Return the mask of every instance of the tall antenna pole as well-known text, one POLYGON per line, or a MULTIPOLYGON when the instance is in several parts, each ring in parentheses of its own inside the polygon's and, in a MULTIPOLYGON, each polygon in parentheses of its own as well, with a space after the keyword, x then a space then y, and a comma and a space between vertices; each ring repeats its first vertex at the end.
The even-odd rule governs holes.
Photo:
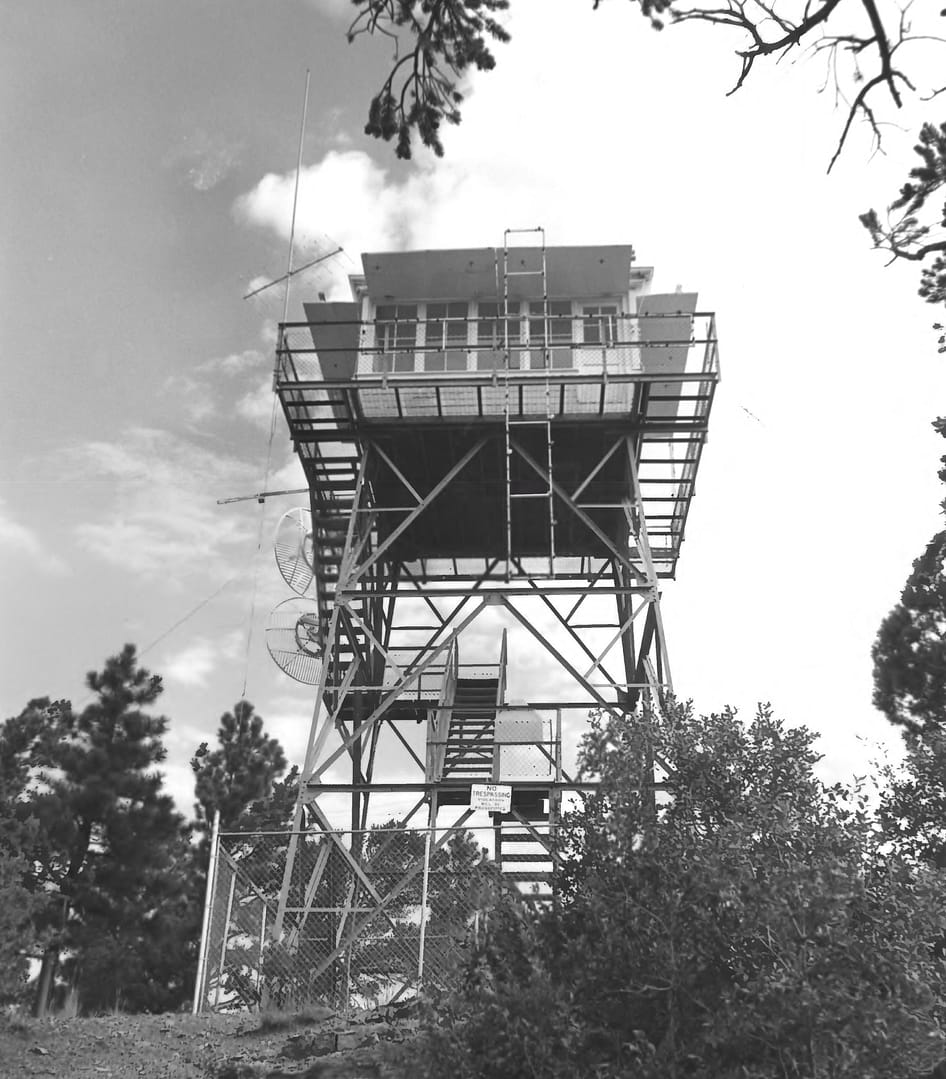
POLYGON ((304 139, 306 123, 310 81, 310 69, 307 69, 306 74, 305 92, 299 142, 299 147, 292 212, 289 243, 283 323, 288 322, 291 281, 293 270, 293 260, 294 238, 298 194, 303 155, 304 139))

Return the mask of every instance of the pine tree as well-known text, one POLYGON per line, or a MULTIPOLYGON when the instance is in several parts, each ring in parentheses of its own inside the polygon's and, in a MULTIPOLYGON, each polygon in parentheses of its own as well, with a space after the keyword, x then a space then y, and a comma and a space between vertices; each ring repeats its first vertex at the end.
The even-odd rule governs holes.
POLYGON ((0 1003, 18 1001, 26 991, 30 960, 39 946, 39 935, 34 928, 45 904, 43 896, 30 886, 32 879, 27 853, 32 851, 38 840, 38 829, 30 814, 28 791, 36 746, 51 716, 64 706, 62 702, 54 706, 45 698, 31 701, 19 715, 9 719, 0 726, 0 1003))
POLYGON ((299 793, 300 777, 300 768, 295 764, 284 779, 273 783, 267 795, 254 801, 240 816, 240 827, 242 831, 255 832, 274 832, 291 830, 299 793))
MULTIPOLYGON (((893 723, 919 735, 931 728, 940 729, 946 721, 946 529, 933 536, 922 556, 915 561, 899 602, 882 623, 872 651, 874 667, 874 704, 893 723)), ((946 417, 940 417, 932 426, 946 438, 946 417)), ((946 455, 938 476, 946 483, 946 455)))
POLYGON ((138 665, 134 645, 127 645, 119 655, 109 658, 101 672, 89 672, 86 683, 96 698, 78 714, 67 707, 47 712, 47 724, 34 736, 30 755, 39 772, 32 781, 28 804, 39 833, 34 850, 35 886, 49 897, 41 927, 49 934, 34 1006, 38 1015, 46 1012, 62 954, 67 954, 60 971, 79 995, 84 1011, 121 1007, 139 1010, 178 1005, 186 996, 190 963, 179 956, 167 963, 181 937, 181 921, 196 923, 186 830, 155 768, 166 757, 162 740, 169 720, 146 712, 162 692, 161 679, 138 665))
POLYGON ((219 748, 210 751, 207 743, 202 743, 190 763, 195 776, 196 809, 198 820, 205 828, 219 808, 221 829, 230 830, 240 827, 240 818, 254 803, 267 799, 272 790, 274 781, 285 770, 286 760, 281 744, 263 732, 263 721, 249 701, 242 700, 221 717, 218 733, 219 748))

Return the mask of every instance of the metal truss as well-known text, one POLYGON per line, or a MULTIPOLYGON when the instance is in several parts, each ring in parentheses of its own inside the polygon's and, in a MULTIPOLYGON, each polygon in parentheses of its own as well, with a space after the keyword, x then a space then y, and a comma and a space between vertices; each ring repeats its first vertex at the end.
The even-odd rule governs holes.
MULTIPOLYGON (((291 949, 304 933, 330 855, 319 856, 304 883, 298 880, 299 835, 306 827, 320 833, 352 872, 352 888, 340 908, 337 941, 319 961, 324 972, 372 925, 383 920, 394 901, 429 867, 431 856, 463 828, 473 811, 464 807, 449 821, 443 820, 444 800, 458 786, 437 773, 404 731, 421 721, 431 730, 451 715, 452 703, 443 699, 443 684, 464 638, 488 617, 522 629, 544 657, 556 689, 547 700, 539 695, 519 706, 538 711, 602 711, 620 716, 643 706, 659 708, 673 690, 660 605, 660 584, 649 540, 639 471, 640 437, 626 431, 615 433, 578 482, 567 485, 557 476, 554 458, 538 461, 515 434, 487 429, 423 489, 366 430, 357 443, 360 460, 332 609, 325 630, 324 659, 273 935, 291 949), (401 540, 436 517, 442 500, 486 454, 495 453, 497 443, 554 495, 556 522, 575 521, 594 554, 571 555, 555 547, 540 558, 494 553, 462 558, 405 557, 401 540), (362 866, 359 839, 368 825, 371 796, 397 794, 404 800, 399 822, 405 828, 426 810, 426 854, 396 879, 379 888, 362 866), (626 479, 619 499, 591 501, 588 493, 600 471, 622 460, 626 479), (346 847, 319 800, 343 793, 351 798, 351 845, 346 847), (619 513, 626 526, 618 539, 593 517, 602 510, 619 513), (375 495, 383 477, 388 492, 395 483, 403 498, 396 505, 384 504, 375 495), (398 774, 386 774, 382 761, 393 746, 401 753, 398 774)), ((581 788, 562 769, 560 745, 543 751, 555 765, 552 779, 517 785, 548 792, 551 814, 544 828, 514 807, 507 821, 547 849, 562 792, 581 788)), ((422 930, 418 977, 424 971, 422 930)), ((505 473, 507 506, 510 468, 505 473)))

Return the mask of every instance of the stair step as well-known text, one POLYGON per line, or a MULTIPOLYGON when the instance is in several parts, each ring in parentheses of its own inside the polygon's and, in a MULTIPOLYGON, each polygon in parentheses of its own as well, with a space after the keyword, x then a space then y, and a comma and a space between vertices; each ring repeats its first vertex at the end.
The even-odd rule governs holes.
POLYGON ((547 865, 552 861, 552 857, 548 851, 543 850, 542 852, 534 854, 511 854, 503 853, 500 860, 504 865, 508 862, 522 863, 533 862, 541 862, 547 865))
POLYGON ((503 878, 508 881, 528 883, 551 883, 553 876, 552 872, 538 872, 534 873, 528 872, 508 872, 503 871, 503 878))
POLYGON ((503 832, 501 835, 501 842, 504 844, 511 842, 522 842, 537 843, 538 841, 533 835, 523 832, 517 832, 513 833, 503 832))

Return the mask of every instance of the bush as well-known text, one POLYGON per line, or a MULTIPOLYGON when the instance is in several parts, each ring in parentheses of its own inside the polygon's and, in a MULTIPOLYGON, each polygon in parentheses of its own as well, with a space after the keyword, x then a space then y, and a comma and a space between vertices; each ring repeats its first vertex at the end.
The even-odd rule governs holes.
POLYGON ((558 909, 531 914, 514 903, 501 904, 489 917, 486 933, 474 943, 465 987, 435 1007, 418 1048, 420 1075, 478 1079, 562 1077, 605 1079, 815 1077, 885 1079, 928 1072, 943 1055, 943 967, 928 943, 942 937, 946 892, 939 874, 889 849, 861 789, 824 786, 815 775, 811 732, 787 728, 764 709, 746 726, 731 712, 697 718, 689 708, 675 707, 663 722, 595 719, 582 751, 582 771, 600 778, 600 788, 561 828, 562 888, 558 909), (654 805, 647 763, 655 755, 668 766, 667 793, 654 805))

